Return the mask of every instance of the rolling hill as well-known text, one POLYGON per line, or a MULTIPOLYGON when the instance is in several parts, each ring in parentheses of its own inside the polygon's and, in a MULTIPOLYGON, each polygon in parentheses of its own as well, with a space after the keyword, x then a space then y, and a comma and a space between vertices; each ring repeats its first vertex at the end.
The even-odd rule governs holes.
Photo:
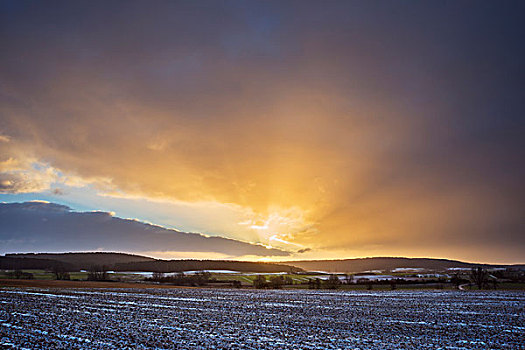
POLYGON ((525 265, 508 265, 480 264, 444 259, 422 258, 381 257, 335 260, 316 260, 288 261, 273 263, 215 260, 165 260, 130 254, 120 253, 91 252, 83 253, 39 253, 7 254, 3 257, 0 256, 0 269, 49 269, 59 265, 70 271, 87 270, 96 265, 105 267, 109 270, 119 271, 168 272, 176 272, 200 270, 232 270, 242 272, 265 272, 269 273, 282 272, 319 271, 345 273, 353 273, 377 270, 389 272, 397 268, 416 268, 435 271, 442 271, 452 268, 470 268, 480 266, 488 268, 507 268, 524 269, 525 265))
POLYGON ((194 270, 231 270, 243 272, 295 272, 303 270, 294 266, 272 263, 233 261, 215 260, 165 260, 123 253, 89 252, 84 253, 62 253, 58 254, 44 253, 8 254, 0 258, 0 267, 4 269, 49 269, 59 264, 69 271, 74 271, 83 269, 88 270, 93 266, 105 266, 108 270, 121 271, 172 272, 178 272, 194 270))
POLYGON ((427 270, 441 271, 451 268, 470 268, 479 266, 491 268, 502 267, 510 267, 519 268, 524 265, 507 265, 479 264, 445 259, 423 258, 384 257, 373 257, 371 258, 343 259, 341 260, 315 260, 293 261, 285 261, 281 263, 299 267, 308 271, 321 271, 332 272, 351 273, 376 270, 389 271, 399 268, 421 268, 427 270))
POLYGON ((75 270, 88 269, 92 266, 97 265, 112 267, 116 264, 123 263, 135 263, 152 261, 156 261, 156 259, 138 255, 120 253, 102 252, 87 252, 83 253, 59 253, 55 254, 51 253, 36 253, 14 254, 6 254, 5 257, 23 259, 43 259, 49 261, 58 261, 75 270))

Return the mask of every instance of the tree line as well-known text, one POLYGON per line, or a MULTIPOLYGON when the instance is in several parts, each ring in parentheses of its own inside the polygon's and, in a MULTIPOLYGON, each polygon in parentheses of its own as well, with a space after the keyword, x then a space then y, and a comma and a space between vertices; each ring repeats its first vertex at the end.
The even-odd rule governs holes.
POLYGON ((154 272, 151 278, 145 278, 145 282, 146 281, 161 283, 168 283, 173 285, 186 286, 204 286, 208 284, 212 279, 210 273, 206 271, 202 271, 194 274, 189 274, 187 275, 182 272, 171 275, 166 275, 160 272, 154 272))

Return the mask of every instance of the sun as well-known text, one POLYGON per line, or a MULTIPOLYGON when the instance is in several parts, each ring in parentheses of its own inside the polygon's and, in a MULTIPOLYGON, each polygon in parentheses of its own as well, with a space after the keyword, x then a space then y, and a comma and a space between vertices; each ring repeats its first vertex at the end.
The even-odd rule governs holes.
POLYGON ((248 226, 250 230, 255 231, 260 243, 273 247, 280 248, 288 250, 292 250, 304 248, 301 244, 294 242, 294 234, 302 231, 307 224, 305 217, 304 212, 297 208, 284 209, 278 208, 272 208, 268 215, 254 214, 253 217, 239 224, 248 226))

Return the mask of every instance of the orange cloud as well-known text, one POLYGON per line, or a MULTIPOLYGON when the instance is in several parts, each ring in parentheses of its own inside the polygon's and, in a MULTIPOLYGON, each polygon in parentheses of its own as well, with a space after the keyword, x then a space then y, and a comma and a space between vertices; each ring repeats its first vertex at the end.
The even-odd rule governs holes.
MULTIPOLYGON (((73 186, 92 185, 103 195, 199 204, 201 209, 210 203, 230 208, 233 236, 257 243, 293 246, 311 256, 327 251, 361 255, 378 254, 419 256, 423 253, 443 256, 478 241, 480 246, 524 247, 522 123, 514 117, 523 115, 520 75, 522 67, 506 60, 514 48, 488 49, 482 40, 473 40, 487 24, 474 22, 469 36, 434 36, 464 28, 463 19, 455 22, 446 13, 390 16, 373 5, 367 10, 341 4, 316 9, 264 6, 253 16, 237 9, 220 8, 221 18, 211 11, 185 4, 182 12, 169 6, 157 16, 143 16, 149 9, 126 8, 110 21, 116 11, 106 8, 75 10, 66 22, 43 9, 22 11, 5 25, 9 32, 2 66, 1 136, 3 171, 1 177, 3 192, 42 191, 55 182, 73 186), (30 168, 33 161, 48 166, 52 174, 30 168), (89 26, 70 27, 77 15, 78 23, 97 23, 98 31, 89 26), (13 160, 24 162, 23 170, 13 170, 13 160), (131 24, 140 18, 142 26, 131 24), (429 251, 422 242, 433 245, 429 251), (429 24, 422 29, 419 21, 429 24)), ((210 211, 209 219, 199 225, 209 232, 224 219, 224 212, 210 211)), ((474 259, 478 248, 464 248, 474 259)), ((513 253, 512 260, 524 255, 513 253)), ((499 40, 492 47, 506 44, 499 40)))

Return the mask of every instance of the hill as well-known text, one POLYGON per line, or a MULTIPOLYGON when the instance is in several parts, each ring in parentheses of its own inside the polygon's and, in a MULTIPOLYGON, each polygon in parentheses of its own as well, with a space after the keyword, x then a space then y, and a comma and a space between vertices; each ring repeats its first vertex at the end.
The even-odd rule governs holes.
POLYGON ((176 272, 200 270, 230 270, 242 272, 295 272, 303 270, 294 266, 271 263, 248 262, 238 261, 208 260, 164 260, 130 254, 120 253, 92 252, 85 253, 62 253, 58 254, 46 253, 7 254, 3 257, 0 257, 0 266, 4 269, 49 269, 57 265, 63 266, 66 270, 75 271, 83 269, 88 270, 94 265, 104 266, 109 270, 119 271, 168 272, 176 272))
POLYGON ((339 260, 316 260, 294 261, 287 261, 282 263, 298 267, 310 271, 343 272, 351 273, 376 270, 383 270, 390 271, 397 268, 419 268, 437 271, 446 270, 450 268, 471 268, 477 266, 492 268, 497 267, 512 267, 519 268, 519 265, 502 265, 480 264, 471 263, 445 259, 419 258, 384 257, 374 257, 370 258, 347 259, 339 260))
POLYGON ((446 259, 392 257, 381 257, 335 260, 316 260, 288 261, 276 263, 247 262, 243 261, 207 260, 165 260, 130 254, 120 253, 91 252, 83 253, 62 253, 58 254, 42 253, 7 254, 0 258, 0 269, 50 269, 54 266, 60 265, 70 271, 87 270, 96 265, 104 266, 109 270, 119 271, 154 272, 176 272, 200 270, 230 270, 242 272, 264 272, 268 273, 283 272, 316 271, 351 273, 376 270, 380 270, 388 272, 397 268, 416 268, 435 271, 442 271, 452 268, 470 268, 480 266, 488 268, 509 267, 517 269, 523 269, 525 265, 508 265, 478 264, 446 259))
POLYGON ((0 256, 0 270, 15 270, 32 269, 36 269, 51 270, 59 266, 67 270, 72 271, 76 269, 73 265, 65 263, 55 260, 48 259, 30 258, 4 257, 0 256))
POLYGON ((6 254, 4 257, 22 259, 43 259, 47 261, 58 261, 64 264, 73 270, 88 269, 92 266, 97 265, 112 267, 116 264, 127 263, 134 263, 152 261, 156 261, 156 259, 137 255, 121 253, 99 252, 86 252, 84 253, 59 253, 55 254, 49 253, 36 253, 14 254, 6 254))

